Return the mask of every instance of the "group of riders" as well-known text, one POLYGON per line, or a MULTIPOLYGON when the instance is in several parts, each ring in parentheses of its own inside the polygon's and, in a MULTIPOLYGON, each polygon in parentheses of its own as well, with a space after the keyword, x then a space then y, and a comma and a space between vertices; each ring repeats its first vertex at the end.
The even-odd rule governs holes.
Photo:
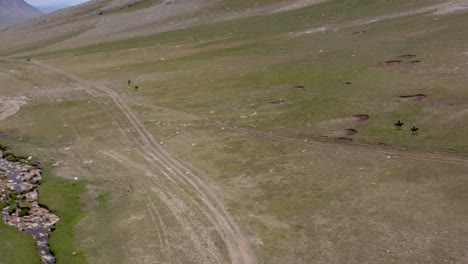
MULTIPOLYGON (((413 127, 409 130, 411 131, 413 135, 418 135, 419 129, 414 124, 413 127)), ((404 124, 404 123, 400 121, 402 120, 398 120, 394 125, 400 131, 404 124)), ((131 80, 128 80, 128 86, 132 85, 131 84, 131 80)), ((140 88, 137 86, 134 87, 135 91, 136 91, 140 88)), ((27 62, 30 62, 31 60, 31 58, 27 58, 27 62)))
MULTIPOLYGON (((399 130, 401 130, 401 129, 404 124, 404 123, 399 120, 393 125, 399 130)), ((413 135, 417 135, 419 131, 419 127, 418 129, 414 124, 413 127, 410 129, 413 135)))

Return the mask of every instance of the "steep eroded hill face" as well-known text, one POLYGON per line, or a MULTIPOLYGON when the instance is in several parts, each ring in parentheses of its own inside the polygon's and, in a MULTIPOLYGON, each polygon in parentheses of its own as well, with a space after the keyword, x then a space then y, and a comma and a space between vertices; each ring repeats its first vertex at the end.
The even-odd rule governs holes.
POLYGON ((0 0, 0 28, 20 22, 41 15, 42 13, 24 1, 22 0, 0 0))

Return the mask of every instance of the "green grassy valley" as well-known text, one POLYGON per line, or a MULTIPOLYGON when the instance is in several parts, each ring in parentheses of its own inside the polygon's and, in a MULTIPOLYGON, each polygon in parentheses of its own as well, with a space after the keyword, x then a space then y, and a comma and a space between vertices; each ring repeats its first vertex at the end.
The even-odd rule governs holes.
MULTIPOLYGON (((47 165, 47 176, 39 189, 40 201, 61 217, 50 237, 50 245, 59 263, 465 263, 468 187, 467 98, 468 55, 466 27, 468 7, 466 1, 368 1, 346 0, 314 1, 217 1, 197 0, 191 5, 184 1, 94 1, 16 25, 0 33, 0 80, 0 140, 47 165), (404 123, 400 130, 393 126, 399 119, 404 123), (19 34, 33 29, 29 35, 20 39, 19 34)), ((11 253, 12 247, 31 253, 31 259, 36 258, 33 240, 16 230, 0 225, 11 244, 0 242, 0 250, 11 253)), ((0 253, 0 263, 15 263, 7 253, 0 253)))

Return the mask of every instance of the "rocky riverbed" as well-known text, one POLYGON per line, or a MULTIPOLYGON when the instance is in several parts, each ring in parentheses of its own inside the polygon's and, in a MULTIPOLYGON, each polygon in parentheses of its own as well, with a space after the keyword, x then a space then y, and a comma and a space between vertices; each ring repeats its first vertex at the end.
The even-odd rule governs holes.
MULTIPOLYGON (((42 178, 42 170, 36 166, 29 165, 27 160, 18 159, 12 155, 8 160, 4 158, 0 159, 0 206, 3 222, 33 236, 37 243, 37 249, 41 257, 43 264, 51 264, 55 263, 55 258, 50 250, 48 242, 50 233, 55 223, 59 222, 59 217, 45 208, 38 204, 38 198, 39 195, 37 189, 42 178)), ((0 150, 0 157, 4 156, 0 150)))

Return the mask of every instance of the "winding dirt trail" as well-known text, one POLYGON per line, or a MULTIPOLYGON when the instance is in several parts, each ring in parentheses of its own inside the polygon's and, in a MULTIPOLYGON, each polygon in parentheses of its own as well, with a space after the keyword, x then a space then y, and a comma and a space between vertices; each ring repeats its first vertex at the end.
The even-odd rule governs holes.
POLYGON ((170 178, 173 182, 181 185, 182 190, 189 187, 197 197, 195 197, 204 204, 200 209, 207 217, 220 234, 228 249, 231 262, 235 264, 252 264, 257 262, 251 249, 247 238, 242 232, 239 226, 225 208, 222 201, 217 196, 203 180, 198 175, 167 152, 147 129, 141 121, 136 116, 123 99, 114 91, 107 87, 87 80, 33 59, 32 63, 46 70, 63 76, 81 84, 84 91, 88 92, 91 96, 96 97, 96 92, 101 92, 106 94, 114 102, 126 119, 128 128, 134 131, 134 134, 138 136, 138 141, 146 157, 157 163, 159 169, 164 170, 163 174, 170 178))
MULTIPOLYGON (((180 115, 201 120, 209 124, 247 133, 255 136, 302 145, 310 145, 319 148, 356 153, 391 156, 395 158, 418 160, 422 161, 467 166, 468 160, 465 156, 443 151, 423 151, 402 149, 390 146, 363 144, 331 142, 322 140, 318 138, 299 138, 278 134, 237 127, 227 124, 209 121, 199 116, 159 106, 143 104, 126 97, 121 96, 110 88, 87 80, 33 59, 32 63, 47 71, 52 72, 79 83, 84 91, 97 100, 101 100, 99 95, 103 94, 112 100, 118 108, 123 128, 130 129, 135 138, 134 139, 145 158, 153 164, 153 168, 163 174, 182 189, 193 195, 199 210, 206 216, 221 236, 228 249, 231 262, 235 264, 244 264, 256 263, 255 257, 250 247, 248 239, 242 232, 239 226, 225 208, 223 203, 204 181, 192 170, 163 149, 158 140, 153 136, 130 108, 127 103, 132 103, 165 110, 180 115)), ((8 62, 25 63, 17 60, 3 60, 8 62)), ((154 207, 151 200, 148 196, 148 206, 154 207)), ((156 214, 154 221, 158 222, 156 214)), ((157 184, 153 178, 153 184, 157 184)))

